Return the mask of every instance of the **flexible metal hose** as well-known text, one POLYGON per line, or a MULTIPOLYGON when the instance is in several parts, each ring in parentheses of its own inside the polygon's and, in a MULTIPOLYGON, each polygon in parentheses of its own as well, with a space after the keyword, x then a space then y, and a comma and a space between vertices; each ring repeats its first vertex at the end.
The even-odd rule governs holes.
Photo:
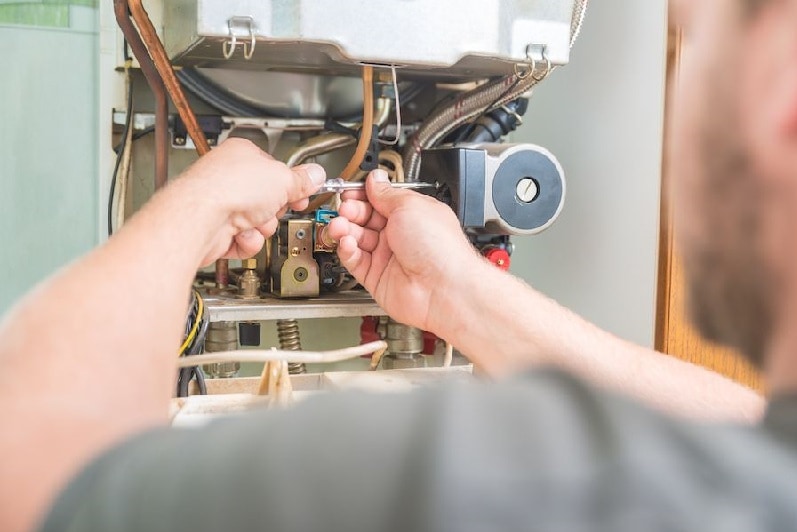
MULTIPOLYGON (((279 343, 282 350, 289 351, 302 351, 301 340, 298 320, 294 319, 289 319, 285 320, 278 320, 276 323, 279 343)), ((288 370, 290 374, 302 374, 306 372, 306 366, 302 363, 288 363, 288 370)))
MULTIPOLYGON (((420 167, 421 150, 433 147, 457 127, 509 102, 516 99, 531 89, 551 72, 550 63, 540 62, 533 71, 522 77, 515 74, 490 81, 462 95, 452 103, 432 113, 411 138, 405 148, 404 160, 405 176, 407 181, 416 181, 420 167)), ((572 47, 580 31, 586 10, 588 0, 575 0, 571 22, 571 35, 570 46, 572 47)))

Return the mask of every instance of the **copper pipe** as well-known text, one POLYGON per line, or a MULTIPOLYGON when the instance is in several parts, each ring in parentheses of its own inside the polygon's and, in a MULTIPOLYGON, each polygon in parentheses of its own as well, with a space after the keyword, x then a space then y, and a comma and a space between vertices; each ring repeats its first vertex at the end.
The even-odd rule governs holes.
POLYGON ((186 127, 188 133, 195 145, 197 153, 201 156, 209 152, 210 147, 204 134, 192 110, 177 78, 161 41, 143 5, 141 0, 128 0, 129 7, 142 39, 153 61, 179 114, 186 127))
MULTIPOLYGON (((344 180, 348 181, 354 178, 367 152, 370 147, 370 143, 373 132, 374 119, 373 76, 373 67, 369 66, 363 66, 363 120, 360 131, 360 137, 354 153, 346 166, 341 172, 340 177, 344 180)), ((329 201, 333 194, 322 194, 311 200, 307 208, 304 212, 309 212, 317 209, 329 201)))
POLYGON ((164 84, 131 20, 126 0, 114 0, 114 11, 117 22, 134 55, 138 61, 141 69, 155 98, 155 165, 154 184, 156 191, 166 184, 168 173, 168 152, 169 148, 168 129, 168 102, 164 84))
MULTIPOLYGON (((182 120, 198 154, 202 156, 210 151, 210 147, 204 134, 174 72, 173 68, 155 28, 142 4, 142 0, 127 0, 133 19, 138 27, 140 35, 153 61, 154 65, 164 82, 166 89, 182 120)), ((216 263, 216 285, 223 288, 229 284, 228 263, 227 259, 218 259, 216 263)))
POLYGON ((230 273, 229 272, 229 261, 225 259, 220 259, 216 261, 215 268, 215 273, 214 277, 216 286, 218 288, 226 288, 229 284, 230 273))

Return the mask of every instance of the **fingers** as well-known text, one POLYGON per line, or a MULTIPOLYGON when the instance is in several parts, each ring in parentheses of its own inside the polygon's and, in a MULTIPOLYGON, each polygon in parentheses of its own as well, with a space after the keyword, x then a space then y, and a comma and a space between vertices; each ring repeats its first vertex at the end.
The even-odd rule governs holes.
POLYGON ((389 218, 392 212, 406 204, 407 201, 421 196, 409 190, 394 188, 391 185, 387 173, 383 170, 379 169, 371 172, 366 183, 366 191, 368 200, 376 211, 386 218, 389 218))
POLYGON ((259 252, 265 244, 265 237, 261 232, 255 229, 249 229, 239 233, 234 236, 233 243, 226 255, 227 258, 246 258, 251 257, 259 252))
POLYGON ((365 201, 346 198, 341 204, 338 210, 339 214, 355 224, 364 225, 370 219, 373 209, 371 205, 365 201))
POLYGON ((346 191, 341 194, 341 198, 345 201, 346 200, 356 200, 365 201, 367 198, 366 192, 360 188, 356 190, 350 190, 346 191))
POLYGON ((304 211, 309 205, 309 200, 310 199, 306 198, 296 202, 294 202, 289 205, 291 210, 299 212, 304 211))
POLYGON ((317 191, 319 187, 323 184, 326 178, 326 171, 319 165, 310 163, 302 165, 295 166, 289 169, 291 175, 288 180, 288 193, 287 204, 296 203, 304 200, 317 191))
POLYGON ((329 235, 334 239, 339 241, 347 236, 353 237, 357 243, 358 247, 368 252, 372 252, 377 246, 379 242, 379 232, 353 223, 343 217, 339 217, 332 220, 329 225, 329 235))
POLYGON ((356 224, 362 226, 377 230, 384 228, 387 222, 386 218, 377 212, 374 212, 373 207, 366 201, 353 200, 349 199, 342 204, 339 209, 339 214, 343 217, 356 224))
POLYGON ((279 218, 273 218, 265 223, 255 228, 265 239, 269 237, 275 233, 278 227, 279 223, 279 218))
POLYGON ((338 251, 338 255, 343 266, 361 283, 365 283, 365 278, 370 268, 371 258, 371 254, 364 251, 358 246, 354 237, 350 236, 345 236, 339 241, 338 251))

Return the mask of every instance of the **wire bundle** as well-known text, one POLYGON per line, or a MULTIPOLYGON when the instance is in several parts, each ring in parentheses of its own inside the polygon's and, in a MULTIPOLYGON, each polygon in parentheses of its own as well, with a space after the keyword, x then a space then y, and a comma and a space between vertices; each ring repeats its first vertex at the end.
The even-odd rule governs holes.
MULTIPOLYGON (((199 355, 204 351, 205 338, 209 324, 209 317, 201 295, 196 290, 192 290, 192 300, 186 321, 184 340, 178 352, 178 357, 185 357, 199 355)), ((204 395, 207 393, 204 374, 200 366, 197 365, 179 368, 177 386, 177 397, 187 397, 189 384, 192 379, 196 380, 200 393, 204 395)))

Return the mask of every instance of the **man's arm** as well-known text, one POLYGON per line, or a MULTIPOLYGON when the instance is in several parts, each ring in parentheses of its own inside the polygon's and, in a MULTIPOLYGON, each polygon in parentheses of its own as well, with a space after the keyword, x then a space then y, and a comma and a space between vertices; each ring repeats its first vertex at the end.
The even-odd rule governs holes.
POLYGON ((243 257, 256 253, 276 227, 278 215, 289 205, 303 209, 307 198, 324 179, 324 170, 316 165, 288 169, 243 139, 231 139, 195 164, 181 177, 161 191, 108 242, 38 287, 11 311, 0 326, 0 411, 6 426, 0 435, 0 520, 5 531, 29 530, 67 479, 100 450, 140 429, 166 422, 168 404, 174 384, 176 358, 192 280, 198 267, 222 256, 243 257))
POLYGON ((566 369, 598 385, 624 392, 671 413, 693 417, 756 420, 763 411, 764 399, 753 391, 708 370, 624 341, 598 328, 531 288, 519 279, 500 271, 477 255, 462 235, 457 221, 450 209, 432 199, 409 191, 392 189, 378 170, 369 178, 366 203, 363 193, 349 193, 340 210, 342 217, 334 221, 331 230, 334 237, 341 239, 339 254, 344 264, 395 319, 433 332, 451 342, 483 370, 496 377, 534 366, 551 365, 566 369), (435 231, 418 231, 421 222, 435 231))

